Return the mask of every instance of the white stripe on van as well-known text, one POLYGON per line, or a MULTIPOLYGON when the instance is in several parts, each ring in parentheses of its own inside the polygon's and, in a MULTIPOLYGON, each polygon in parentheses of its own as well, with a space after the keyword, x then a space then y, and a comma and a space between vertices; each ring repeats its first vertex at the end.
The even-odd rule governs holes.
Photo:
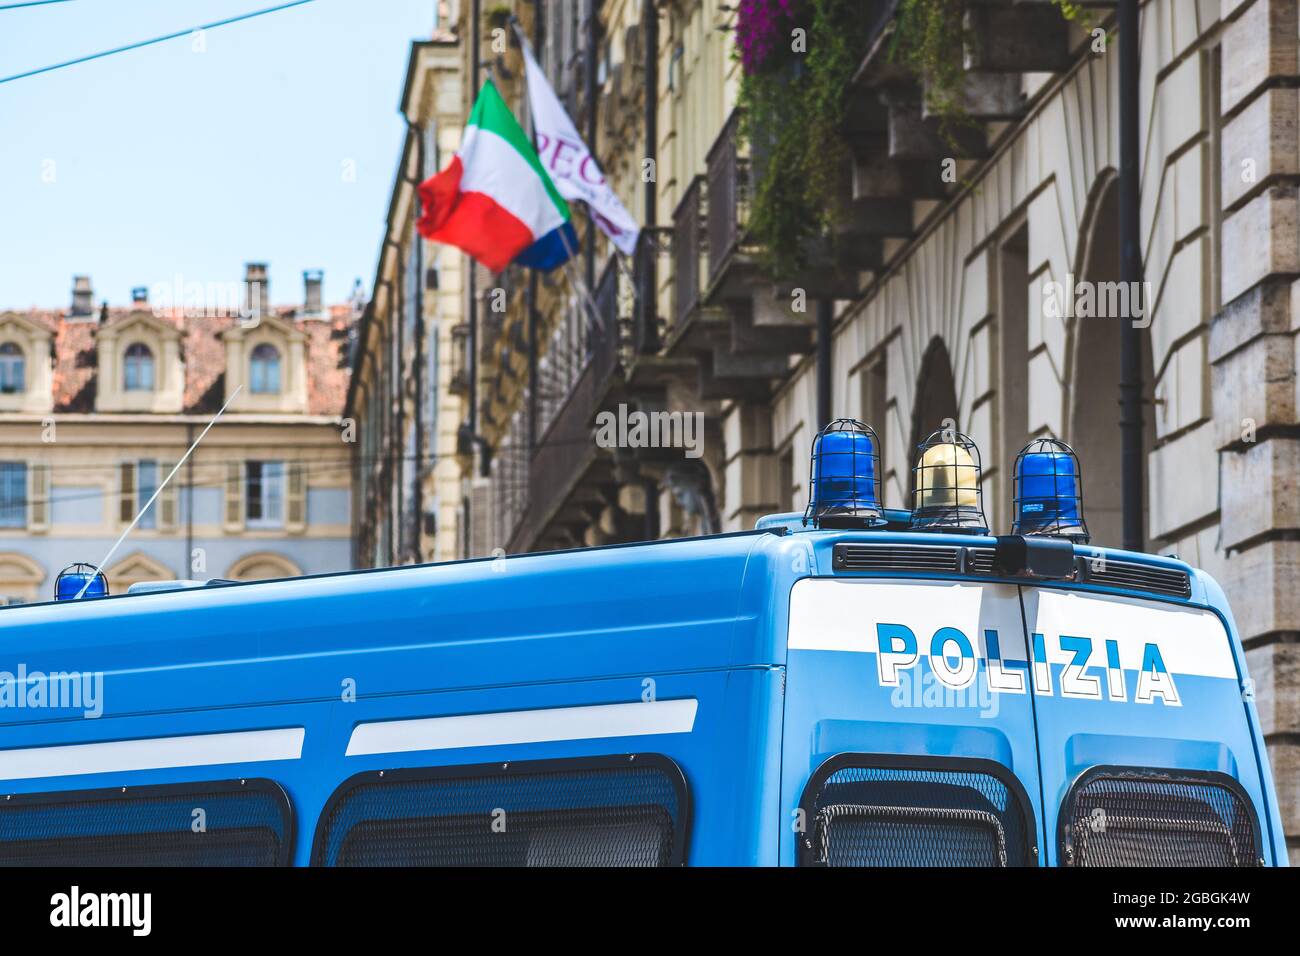
POLYGON ((0 751, 0 780, 10 780, 213 765, 300 759, 305 735, 305 728, 290 728, 140 739, 17 749, 0 751))
POLYGON ((361 723, 354 728, 346 752, 347 756, 478 747, 691 732, 695 722, 697 699, 673 700, 598 705, 361 723))

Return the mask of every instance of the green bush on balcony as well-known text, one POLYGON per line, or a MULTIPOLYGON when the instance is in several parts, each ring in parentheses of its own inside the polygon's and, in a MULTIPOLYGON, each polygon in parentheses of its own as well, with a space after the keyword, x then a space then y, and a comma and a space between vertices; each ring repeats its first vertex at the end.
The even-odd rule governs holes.
POLYGON ((947 132, 955 124, 968 122, 963 100, 965 45, 969 39, 963 21, 964 0, 901 0, 889 52, 891 59, 902 63, 916 76, 924 91, 927 109, 940 117, 943 129, 947 132))
POLYGON ((828 234, 841 212, 841 187, 850 157, 843 135, 848 84, 862 56, 870 27, 859 0, 749 0, 741 5, 737 26, 737 53, 744 67, 738 104, 742 111, 742 131, 751 147, 752 190, 748 225, 749 239, 762 247, 767 269, 777 276, 787 276, 809 265, 807 250, 828 234), (783 38, 760 58, 742 54, 753 49, 756 24, 769 31, 774 21, 780 25, 783 38))

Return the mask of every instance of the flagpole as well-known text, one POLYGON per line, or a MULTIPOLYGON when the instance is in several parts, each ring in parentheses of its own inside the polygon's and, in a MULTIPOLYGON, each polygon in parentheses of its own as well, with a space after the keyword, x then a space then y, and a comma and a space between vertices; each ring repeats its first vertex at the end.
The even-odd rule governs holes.
MULTIPOLYGON (((584 59, 585 75, 585 95, 587 114, 587 148, 591 159, 599 165, 597 146, 597 134, 598 130, 596 101, 596 69, 598 22, 595 0, 586 0, 588 18, 586 23, 587 49, 584 59)), ((589 205, 588 218, 585 276, 588 289, 595 289, 596 223, 589 205)))
MULTIPOLYGON (((528 300, 529 308, 527 327, 529 350, 528 375, 528 450, 531 455, 537 444, 538 339, 540 320, 537 302, 539 291, 539 271, 535 268, 529 268, 528 300)), ((540 49, 543 41, 542 26, 544 21, 543 10, 544 0, 534 0, 534 20, 533 24, 534 46, 540 49)), ((534 152, 538 151, 535 117, 529 100, 529 114, 530 136, 534 152)), ((522 47, 525 41, 517 18, 511 17, 511 24, 522 47)), ((527 90, 527 71, 525 66, 525 100, 528 101, 527 90)))
MULTIPOLYGON (((468 396, 469 406, 467 420, 469 436, 469 452, 472 457, 477 436, 478 404, 478 358, 477 261, 466 255, 469 274, 467 278, 468 304, 468 326, 469 369, 468 396)), ((480 72, 480 32, 481 0, 472 0, 471 11, 471 74, 473 95, 478 97, 480 72)), ((467 528, 466 541, 470 540, 467 528)))
MULTIPOLYGON (((591 292, 594 282, 590 277, 584 282, 571 267, 572 259, 576 258, 577 252, 571 244, 567 233, 562 226, 558 232, 567 254, 564 266, 571 284, 578 293, 580 300, 586 308, 594 325, 605 332, 605 324, 591 292)), ((538 37, 534 45, 540 48, 541 5, 544 0, 535 0, 536 5, 534 30, 538 37)), ((522 47, 527 48, 527 41, 517 18, 512 17, 510 24, 522 47)), ((530 103, 529 116, 530 138, 535 150, 537 142, 536 124, 530 103)), ((595 222, 593 213, 589 205, 584 203, 586 209, 588 222, 588 236, 594 236, 595 222)), ((594 258, 588 264, 588 274, 594 273, 594 258)), ((588 249, 594 257, 594 242, 588 249)), ((532 279, 536 279, 536 270, 532 268, 532 279)))
POLYGON ((658 348, 658 293, 656 232, 657 228, 657 164, 658 126, 657 103, 658 81, 658 13, 656 0, 643 0, 643 23, 642 34, 645 86, 644 122, 646 139, 645 156, 650 164, 651 175, 645 181, 643 223, 640 248, 644 257, 642 261, 644 289, 637 289, 642 318, 642 326, 637 347, 645 351, 651 351, 658 348))

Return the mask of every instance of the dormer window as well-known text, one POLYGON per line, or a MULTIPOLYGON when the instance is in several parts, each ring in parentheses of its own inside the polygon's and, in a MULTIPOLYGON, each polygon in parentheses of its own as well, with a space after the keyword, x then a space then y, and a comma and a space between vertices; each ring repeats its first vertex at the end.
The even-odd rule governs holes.
POLYGON ((25 362, 23 350, 16 344, 11 341, 0 345, 0 394, 17 394, 25 391, 25 362))
POLYGON ((264 315, 256 326, 249 328, 237 322, 218 334, 226 350, 224 393, 232 412, 299 413, 307 411, 307 357, 309 336, 295 322, 276 315, 264 315))
POLYGON ((127 348, 124 358, 124 375, 123 379, 125 391, 152 391, 155 386, 154 354, 148 346, 142 343, 135 343, 127 348))
POLYGON ((281 389, 281 360, 279 351, 272 345, 264 343, 256 346, 251 353, 250 366, 250 385, 252 393, 263 394, 278 394, 281 389))

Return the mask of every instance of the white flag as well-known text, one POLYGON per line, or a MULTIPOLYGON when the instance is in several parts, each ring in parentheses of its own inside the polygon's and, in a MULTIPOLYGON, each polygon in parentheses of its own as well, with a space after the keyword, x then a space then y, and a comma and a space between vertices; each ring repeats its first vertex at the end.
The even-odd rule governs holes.
POLYGON ((581 138, 526 43, 522 43, 526 68, 528 95, 538 155, 561 195, 567 200, 584 202, 598 226, 619 250, 628 256, 634 254, 640 229, 611 188, 597 162, 581 138))

